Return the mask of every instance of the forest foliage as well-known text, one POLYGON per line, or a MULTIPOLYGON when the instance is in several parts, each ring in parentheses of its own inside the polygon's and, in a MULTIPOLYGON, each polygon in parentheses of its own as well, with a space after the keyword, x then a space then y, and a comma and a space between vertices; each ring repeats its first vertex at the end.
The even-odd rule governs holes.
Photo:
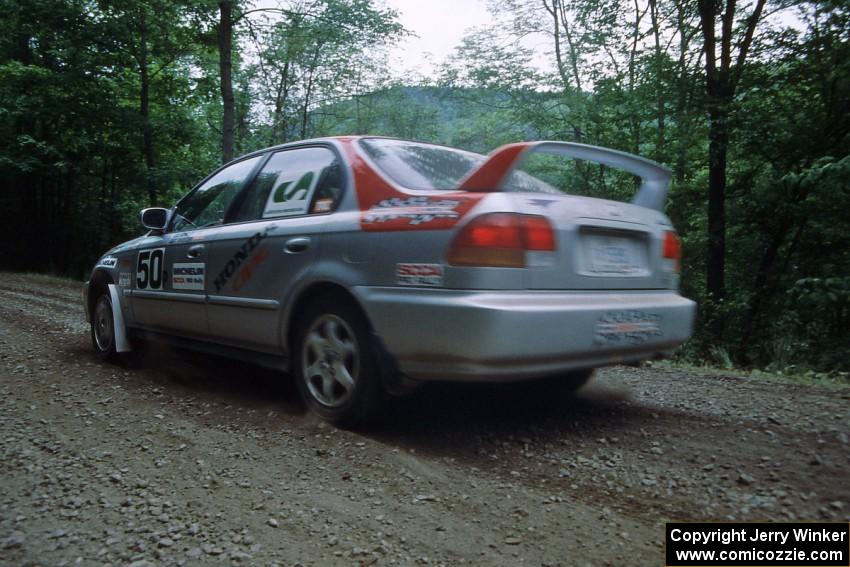
POLYGON ((0 268, 35 270, 82 277, 102 250, 139 232, 138 210, 148 205, 169 205, 223 160, 266 146, 323 135, 368 133, 439 142, 482 152, 522 139, 555 139, 603 145, 650 157, 670 167, 675 175, 667 211, 684 240, 683 292, 701 305, 697 333, 680 356, 760 367, 847 371, 850 357, 850 17, 850 4, 836 0, 492 0, 487 4, 500 25, 470 30, 448 59, 437 64, 430 76, 401 75, 388 64, 387 49, 410 33, 380 0, 282 0, 276 3, 241 0, 0 0, 0 206, 9 216, 0 229, 0 268))

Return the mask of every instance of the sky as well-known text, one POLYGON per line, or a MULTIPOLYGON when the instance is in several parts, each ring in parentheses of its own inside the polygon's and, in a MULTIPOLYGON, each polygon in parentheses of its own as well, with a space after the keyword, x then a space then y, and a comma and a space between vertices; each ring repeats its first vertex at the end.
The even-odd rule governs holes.
MULTIPOLYGON (((435 68, 449 56, 460 43, 465 34, 474 28, 493 27, 498 25, 495 17, 488 11, 487 0, 374 0, 376 5, 394 9, 398 14, 398 21, 413 34, 390 49, 390 68, 397 75, 406 75, 411 71, 421 76, 434 76, 435 68)), ((552 70, 551 39, 543 38, 527 35, 522 41, 523 46, 532 50, 534 54, 532 64, 542 70, 552 70)), ((772 17, 785 25, 799 24, 799 18, 789 10, 785 10, 772 17)), ((275 7, 281 0, 251 0, 254 7, 275 7)), ((742 11, 747 13, 751 7, 747 5, 742 11)))
MULTIPOLYGON (((375 7, 389 8, 397 12, 399 22, 411 35, 389 49, 390 69, 397 76, 419 75, 425 77, 434 77, 436 68, 450 56, 466 34, 476 28, 505 27, 505 21, 499 22, 488 9, 487 0, 373 0, 375 7)), ((550 39, 532 35, 523 38, 520 44, 533 51, 532 64, 539 69, 545 70, 552 68, 550 39)), ((256 8, 271 8, 288 3, 284 0, 251 0, 250 4, 256 8)))
POLYGON ((495 20, 487 9, 486 0, 382 0, 385 5, 399 13, 399 21, 405 28, 418 36, 407 38, 390 51, 393 70, 399 72, 410 70, 418 71, 421 75, 430 75, 435 65, 446 59, 460 42, 466 31, 472 28, 495 25, 495 20))
MULTIPOLYGON (((400 75, 407 71, 414 71, 421 75, 430 76, 434 68, 447 58, 460 43, 466 31, 476 27, 495 25, 495 20, 488 11, 486 0, 375 0, 375 6, 391 8, 398 13, 398 20, 412 35, 401 42, 390 50, 391 70, 400 75)), ((279 0, 251 0, 250 5, 255 8, 274 8, 286 3, 279 0)))

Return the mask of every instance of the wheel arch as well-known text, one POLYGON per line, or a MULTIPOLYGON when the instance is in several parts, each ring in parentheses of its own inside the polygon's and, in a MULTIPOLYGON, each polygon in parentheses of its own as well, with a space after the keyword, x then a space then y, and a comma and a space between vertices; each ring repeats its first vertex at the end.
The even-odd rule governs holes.
POLYGON ((286 351, 292 353, 299 320, 309 305, 319 297, 334 296, 341 300, 349 303, 359 310, 367 324, 370 331, 375 331, 365 310, 355 296, 344 286, 336 282, 325 280, 311 282, 300 290, 295 297, 287 306, 284 316, 283 332, 282 337, 286 351))
POLYGON ((89 280, 88 291, 88 295, 86 299, 86 309, 90 320, 93 313, 96 300, 103 293, 108 293, 108 284, 115 284, 114 280, 110 273, 104 269, 96 269, 89 280))

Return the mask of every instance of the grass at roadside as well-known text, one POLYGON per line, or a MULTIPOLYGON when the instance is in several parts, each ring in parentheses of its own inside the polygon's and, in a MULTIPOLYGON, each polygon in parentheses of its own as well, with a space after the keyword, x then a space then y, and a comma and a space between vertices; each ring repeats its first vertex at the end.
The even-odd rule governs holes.
POLYGON ((16 279, 20 281, 30 282, 48 285, 54 285, 69 288, 77 288, 82 284, 82 280, 76 280, 68 277, 29 272, 8 272, 4 271, 0 273, 0 280, 16 279))
POLYGON ((828 373, 797 369, 793 366, 780 370, 745 369, 732 366, 718 366, 707 363, 696 363, 670 359, 671 360, 654 361, 650 364, 655 367, 665 368, 719 375, 728 375, 732 374, 743 377, 764 380, 774 380, 779 382, 806 385, 814 385, 838 388, 850 388, 850 372, 840 372, 828 373))

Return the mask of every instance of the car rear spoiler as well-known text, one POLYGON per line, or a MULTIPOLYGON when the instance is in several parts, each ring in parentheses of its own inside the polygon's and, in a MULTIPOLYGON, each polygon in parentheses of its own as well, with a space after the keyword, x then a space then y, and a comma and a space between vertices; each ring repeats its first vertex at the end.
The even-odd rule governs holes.
POLYGON ((494 150, 483 164, 466 176, 459 186, 461 190, 476 192, 498 191, 511 173, 530 155, 536 152, 561 156, 598 163, 623 170, 641 178, 641 185, 632 202, 633 204, 662 211, 665 205, 671 174, 669 169, 653 161, 624 152, 585 144, 551 141, 537 141, 504 145, 494 150))

